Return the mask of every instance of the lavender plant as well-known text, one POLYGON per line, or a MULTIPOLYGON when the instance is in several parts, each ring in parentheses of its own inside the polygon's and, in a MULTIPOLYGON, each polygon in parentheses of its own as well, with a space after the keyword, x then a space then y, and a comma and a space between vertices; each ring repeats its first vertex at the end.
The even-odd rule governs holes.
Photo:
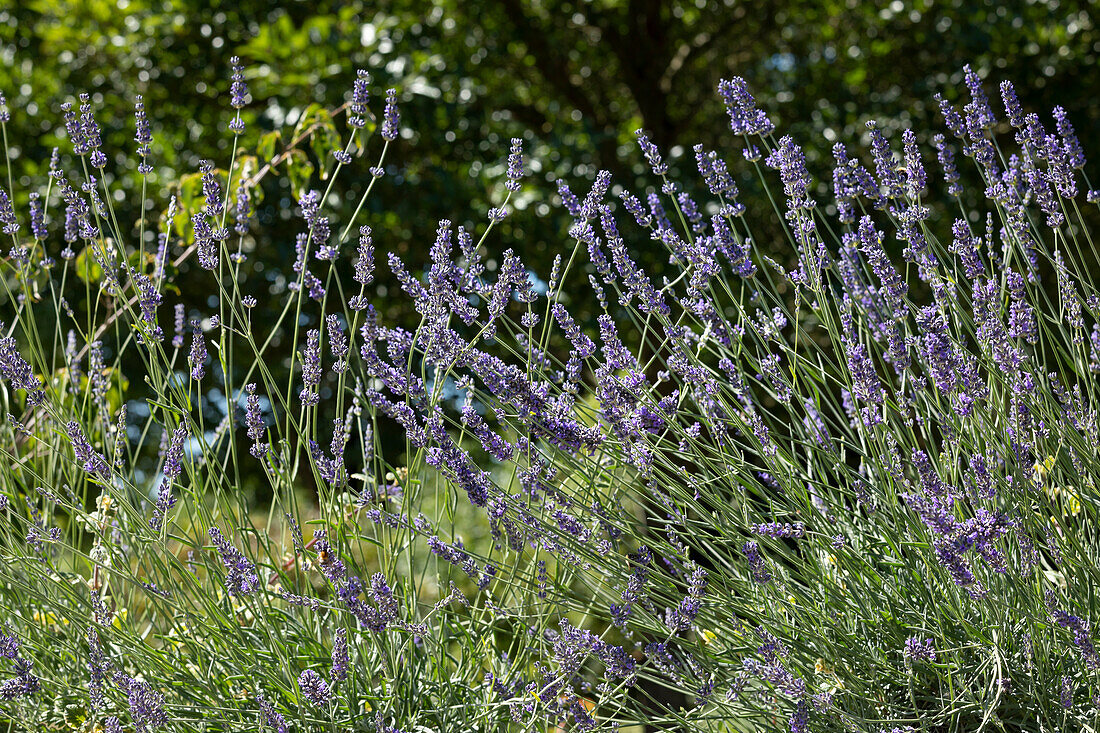
MULTIPOLYGON (((940 98, 947 134, 902 131, 899 145, 872 121, 863 155, 837 143, 831 190, 813 181, 798 142, 776 132, 740 78, 719 83, 737 150, 693 149, 700 181, 680 182, 643 130, 636 136, 657 187, 643 195, 618 191, 604 172, 582 196, 557 183, 574 225, 545 283, 490 236, 524 186, 523 140, 511 141, 499 201, 483 224, 440 221, 423 275, 392 253, 386 263, 421 319, 413 330, 387 323, 375 283, 375 251, 386 235, 365 206, 401 128, 396 89, 375 117, 368 73, 358 73, 341 130, 326 111, 306 133, 333 139, 319 177, 300 176, 297 249, 279 317, 264 323, 250 314, 270 281, 247 275, 261 178, 274 167, 240 115, 249 94, 242 64, 234 59, 230 87, 232 151, 222 170, 205 161, 159 217, 119 223, 108 156, 90 99, 60 105, 70 144, 41 188, 16 196, 10 160, 0 219, 11 246, 3 266, 4 322, 0 358, 5 412, 0 470, 0 711, 12 728, 86 730, 612 730, 640 724, 663 730, 917 731, 1094 729, 1100 710, 1100 663, 1091 628, 1096 558, 1100 314, 1089 220, 1100 193, 1086 192, 1085 159, 1067 117, 1056 108, 1051 131, 1002 84, 1003 120, 969 67, 963 110, 940 98), (764 184, 789 247, 762 248, 733 171, 752 173, 764 184), (192 313, 174 299, 173 274, 193 264, 207 272, 211 310, 192 313), (368 180, 352 215, 335 222, 332 182, 348 174, 368 180), (632 246, 664 246, 675 273, 657 282, 631 259, 632 246), (243 472, 262 475, 273 497, 266 507, 239 491, 243 472), (573 283, 586 283, 600 307, 594 320, 580 317, 573 283), (934 147, 948 201, 934 201, 925 165, 934 147), (270 361, 280 341, 296 355, 286 380, 270 361), (387 450, 380 436, 400 430, 405 449, 387 450), (970 189, 954 163, 958 153, 972 162, 970 189), (207 422, 212 395, 220 395, 223 419, 207 422)), ((131 163, 148 175, 157 147, 138 96, 131 163)))

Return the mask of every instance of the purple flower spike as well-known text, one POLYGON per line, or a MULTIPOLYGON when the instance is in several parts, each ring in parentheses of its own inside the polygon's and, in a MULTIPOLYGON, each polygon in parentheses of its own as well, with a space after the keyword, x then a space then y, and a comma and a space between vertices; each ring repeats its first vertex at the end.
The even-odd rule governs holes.
POLYGON ((370 284, 374 278, 374 249, 371 234, 371 228, 365 225, 360 227, 360 235, 358 251, 358 258, 355 264, 353 279, 363 285, 370 284))
POLYGON ((328 685, 317 673, 312 670, 305 670, 301 674, 298 679, 299 688, 305 698, 309 700, 314 706, 321 707, 327 706, 330 700, 330 689, 328 685))
POLYGON ((520 188, 520 182, 524 175, 522 153, 523 155, 523 142, 521 138, 513 138, 511 141, 511 149, 507 164, 507 180, 506 187, 508 191, 517 192, 520 188))
POLYGON ((352 97, 349 109, 351 115, 348 120, 348 124, 353 128, 363 128, 366 123, 366 116, 370 113, 368 109, 370 76, 367 71, 359 69, 353 86, 352 97))
POLYGON ((237 596, 249 595, 259 589, 260 583, 255 566, 236 548, 223 536, 217 527, 211 527, 209 533, 212 541, 218 550, 227 572, 226 587, 230 594, 237 596))
POLYGON ((346 629, 341 628, 336 631, 334 638, 333 648, 331 658, 332 659, 330 676, 334 683, 346 679, 348 675, 349 665, 349 653, 346 629))
POLYGON ((936 655, 933 639, 929 638, 922 641, 919 637, 914 636, 906 639, 904 653, 907 658, 913 661, 923 661, 936 662, 936 655))
POLYGON ((276 731, 276 733, 289 733, 289 728, 285 719, 275 708, 259 691, 257 694, 257 702, 260 708, 262 720, 266 726, 276 731))
POLYGON ((239 110, 245 106, 248 95, 248 89, 244 80, 243 69, 239 57, 233 56, 230 60, 231 67, 230 100, 231 107, 238 112, 229 125, 229 130, 238 135, 242 134, 245 129, 244 123, 240 116, 239 110))
MULTIPOLYGON (((18 352, 16 342, 13 337, 0 338, 0 374, 9 381, 14 389, 22 389, 27 391, 27 400, 30 405, 40 405, 45 399, 45 393, 42 389, 41 380, 35 375, 31 366, 18 352)), ((0 322, 0 331, 4 330, 4 324, 0 322)))
POLYGON ((152 134, 144 106, 142 96, 138 95, 135 100, 135 142, 139 145, 137 152, 141 159, 138 170, 141 175, 147 175, 152 172, 152 168, 147 161, 152 140, 152 134))
POLYGON ((104 478, 110 477, 110 466, 104 457, 93 448, 86 438, 80 425, 75 421, 71 421, 66 425, 66 430, 74 451, 77 461, 83 463, 84 470, 90 473, 97 474, 104 478))
POLYGON ((723 79, 719 82, 718 91, 726 106, 730 119, 730 128, 736 135, 767 135, 774 131, 774 125, 763 111, 756 108, 755 101, 749 92, 748 87, 744 79, 740 77, 734 77, 730 80, 723 79))
POLYGON ((748 562, 754 581, 762 584, 766 583, 771 579, 771 575, 765 566, 765 562, 760 553, 758 542, 749 540, 743 544, 742 550, 748 562))
POLYGON ((399 133, 400 114, 399 113, 396 100, 396 89, 391 88, 387 91, 386 102, 381 132, 381 137, 388 142, 397 138, 399 133))
POLYGON ((311 329, 307 335, 307 343, 302 358, 302 368, 303 388, 300 392, 299 396, 303 404, 307 406, 314 406, 318 404, 319 397, 316 391, 322 375, 321 362, 320 333, 319 329, 311 329))
POLYGON ((189 358, 189 362, 191 366, 191 377, 196 380, 201 380, 205 372, 205 363, 207 356, 207 349, 205 339, 203 335, 198 321, 192 321, 192 327, 193 331, 192 342, 189 358))

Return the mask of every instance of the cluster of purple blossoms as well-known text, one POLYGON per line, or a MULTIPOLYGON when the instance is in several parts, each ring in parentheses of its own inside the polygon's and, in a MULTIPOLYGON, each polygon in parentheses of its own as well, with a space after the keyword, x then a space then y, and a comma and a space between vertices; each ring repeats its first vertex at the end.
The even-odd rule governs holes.
POLYGON ((225 538, 217 527, 211 527, 209 531, 210 538, 217 549, 227 572, 226 579, 226 588, 231 595, 240 596, 252 594, 260 588, 260 581, 254 565, 235 547, 225 538))
POLYGON ((919 475, 920 493, 913 491, 902 494, 907 503, 920 517, 933 537, 933 549, 940 563, 950 574, 957 585, 965 588, 973 597, 981 597, 987 592, 972 571, 967 555, 972 551, 995 571, 1002 573, 1007 571, 1007 562, 1003 553, 996 547, 996 543, 1017 525, 1005 514, 978 507, 969 519, 960 522, 955 516, 956 490, 939 478, 926 453, 918 450, 913 452, 913 461, 919 475))
POLYGON ((224 203, 222 199, 221 184, 217 173, 212 162, 208 160, 202 160, 199 166, 201 174, 201 184, 204 201, 203 213, 215 224, 224 212, 224 203))
MULTIPOLYGON (((355 264, 353 279, 364 286, 370 284, 374 278, 374 250, 370 227, 365 225, 360 227, 360 235, 358 249, 358 258, 355 264)), ((355 311, 363 309, 352 306, 355 311)))
POLYGON ((234 56, 230 58, 231 72, 230 95, 230 106, 236 111, 236 115, 229 125, 230 131, 237 135, 241 135, 245 130, 245 126, 239 112, 246 105, 248 94, 248 89, 244 79, 243 69, 239 57, 234 56))
POLYGON ((306 406, 316 406, 319 402, 319 396, 316 391, 320 384, 322 374, 321 361, 320 334, 319 329, 311 329, 307 334, 307 343, 302 356, 302 371, 303 387, 299 394, 300 401, 306 406))
POLYGON ((1060 701, 1064 709, 1072 709, 1074 688, 1072 676, 1067 675, 1063 675, 1061 679, 1060 701))
MULTIPOLYGON (((398 136, 400 119, 396 98, 397 90, 392 88, 387 90, 386 97, 386 102, 383 115, 383 120, 380 133, 382 139, 388 142, 395 140, 398 136)), ((374 174, 373 168, 371 173, 374 174)))
POLYGON ((310 453, 319 474, 324 480, 334 487, 344 485, 345 469, 343 454, 349 437, 350 427, 343 418, 333 418, 333 433, 330 445, 330 451, 331 457, 326 457, 321 449, 312 438, 309 442, 310 453))
POLYGON ((344 328, 341 318, 338 314, 333 313, 325 317, 330 351, 334 359, 332 369, 335 374, 342 374, 347 370, 348 364, 346 360, 349 350, 349 344, 347 334, 344 328))
POLYGON ((104 683, 107 679, 112 665, 103 648, 98 635, 94 628, 88 628, 87 639, 89 647, 89 660, 88 664, 89 680, 89 699, 92 710, 97 711, 102 709, 104 705, 104 683))
POLYGON ((799 539, 805 536, 805 524, 802 522, 788 523, 751 524, 750 529, 754 534, 776 538, 784 538, 799 539))
POLYGON ((852 396, 861 402, 860 414, 864 425, 868 427, 882 423, 883 419, 878 408, 885 400, 885 391, 865 346, 855 340, 845 338, 845 349, 848 367, 853 383, 852 396))
MULTIPOLYGON (((13 389, 24 389, 27 393, 27 401, 32 406, 41 404, 45 399, 45 393, 42 388, 42 382, 34 373, 32 368, 19 352, 14 337, 8 336, 0 339, 0 374, 9 381, 13 389)), ((4 324, 0 321, 0 331, 6 330, 4 324)))
POLYGON ((32 235, 36 240, 45 240, 48 233, 44 218, 44 211, 41 199, 41 195, 37 192, 31 192, 29 196, 30 224, 32 235))
POLYGON ((192 215, 192 224, 195 239, 197 258, 200 266, 208 270, 216 270, 218 263, 218 245, 215 239, 215 234, 205 213, 197 212, 192 215))
POLYGON ((347 635, 346 629, 341 628, 336 631, 334 635, 333 649, 331 655, 331 664, 330 677, 334 683, 347 679, 350 664, 347 635))
POLYGON ((157 325, 156 310, 162 300, 162 296, 158 290, 156 284, 152 278, 144 274, 139 274, 136 278, 136 282, 139 292, 139 304, 142 315, 142 319, 147 325, 150 330, 153 339, 159 341, 163 338, 163 330, 157 325))
POLYGON ((905 183, 904 178, 886 138, 874 120, 869 120, 866 125, 871 141, 871 151, 875 166, 875 173, 880 190, 884 189, 884 195, 887 201, 893 201, 903 198, 905 191, 905 183))
POLYGON ((186 306, 182 303, 177 303, 174 307, 174 335, 171 343, 174 348, 180 348, 184 345, 186 329, 186 306))
POLYGON ((3 233, 13 237, 18 234, 20 227, 10 198, 7 192, 2 188, 0 188, 0 223, 3 233))
POLYGON ((356 129, 364 127, 366 123, 366 118, 369 113, 369 94, 370 76, 367 71, 361 69, 356 71, 356 79, 353 84, 352 97, 349 108, 350 114, 348 121, 349 126, 356 129))
POLYGON ((361 579, 348 573, 346 565, 338 556, 334 548, 329 543, 323 529, 314 534, 314 543, 317 567, 335 590, 336 595, 351 614, 355 616, 361 626, 377 633, 384 631, 388 626, 399 622, 399 604, 381 572, 373 575, 368 589, 361 579), (360 597, 364 592, 368 593, 374 602, 373 606, 360 597))
POLYGON ((664 161, 657 147, 650 139, 646 131, 642 129, 635 130, 635 136, 642 151, 654 174, 659 177, 665 176, 668 171, 668 166, 664 161))
POLYGON ((816 709, 828 708, 829 698, 809 694, 806 681, 794 675, 782 661, 789 653, 787 646, 763 627, 759 627, 756 632, 764 641, 757 650, 763 659, 746 658, 743 662, 744 674, 754 676, 770 685, 779 692, 794 701, 794 709, 789 719, 789 726, 792 733, 806 733, 808 727, 811 701, 816 709))
POLYGON ((313 705, 317 707, 324 707, 328 705, 331 700, 331 692, 329 686, 322 677, 312 670, 305 670, 299 675, 298 680, 299 689, 304 697, 313 705))
POLYGON ((321 192, 313 189, 302 194, 298 201, 308 228, 309 238, 315 247, 314 254, 315 259, 323 261, 334 261, 338 254, 337 248, 330 243, 331 231, 328 217, 321 214, 321 192))
POLYGON ((707 571, 703 568, 696 565, 688 577, 688 584, 687 593, 676 610, 669 614, 667 625, 671 628, 679 630, 687 630, 691 627, 702 607, 702 603, 708 583, 707 571))
POLYGON ((246 417, 247 435, 253 442, 250 452, 255 458, 260 458, 266 453, 267 445, 261 441, 265 433, 265 426, 260 403, 260 397, 256 394, 257 386, 254 382, 245 386, 247 395, 246 404, 246 417))
POLYGON ((126 695, 129 712, 137 733, 147 733, 163 727, 168 724, 168 716, 164 708, 164 695, 153 689, 149 683, 132 678, 118 669, 113 676, 113 680, 120 690, 126 695))
POLYGON ((195 320, 191 322, 192 332, 192 342, 189 357, 189 362, 191 366, 191 377, 197 381, 202 379, 205 373, 205 363, 208 354, 206 344, 199 321, 195 320))
POLYGON ((728 215, 736 217, 744 213, 744 206, 737 203, 738 189, 729 172, 725 161, 714 151, 706 151, 701 144, 697 144, 693 148, 699 173, 712 195, 730 200, 728 215))
POLYGON ((767 583, 772 577, 770 572, 765 565, 765 561, 760 552, 758 543, 753 540, 743 543, 742 550, 750 569, 754 581, 761 584, 767 583))
POLYGON ((0 657, 14 661, 13 670, 16 676, 5 680, 0 685, 0 700, 10 701, 20 697, 32 695, 40 690, 41 685, 39 679, 31 670, 31 662, 20 654, 20 645, 18 639, 13 635, 0 634, 0 657))
POLYGON ((976 359, 957 344, 948 331, 948 320, 937 306, 924 306, 916 314, 916 320, 922 331, 918 344, 918 349, 928 374, 941 392, 952 395, 956 412, 964 416, 969 414, 975 401, 984 399, 987 394, 986 386, 978 372, 976 359))
POLYGON ((644 594, 652 560, 652 553, 644 544, 634 553, 629 556, 633 566, 626 586, 621 594, 621 603, 610 605, 610 611, 612 623, 621 628, 625 627, 629 618, 632 614, 634 605, 645 602, 644 594))
POLYGON ((774 125, 763 111, 758 109, 745 81, 740 77, 734 77, 729 80, 724 79, 719 81, 718 92, 724 102, 730 118, 730 130, 737 135, 760 135, 765 136, 771 134, 775 129, 774 125))
POLYGON ((1068 613, 1058 607, 1057 596, 1053 590, 1048 590, 1045 595, 1045 601, 1052 620, 1059 626, 1070 630, 1073 635, 1073 642, 1089 669, 1094 670, 1100 669, 1100 653, 1097 652, 1090 636, 1090 625, 1088 621, 1068 613))
POLYGON ((571 683, 589 657, 596 656, 605 666, 605 677, 610 680, 622 680, 625 685, 632 685, 636 678, 636 663, 633 657, 621 647, 609 644, 590 631, 577 628, 564 618, 560 623, 560 633, 547 632, 553 640, 553 657, 558 666, 554 671, 544 670, 542 682, 536 693, 541 701, 548 704, 557 699, 564 688, 571 683))
POLYGON ((507 175, 506 190, 513 192, 519 191, 520 187, 520 182, 524 176, 523 165, 523 142, 521 138, 513 138, 511 141, 511 148, 507 163, 507 175))
POLYGON ((79 118, 76 118, 76 136, 70 130, 70 137, 73 141, 74 151, 79 155, 88 155, 90 164, 95 168, 100 169, 104 168, 107 162, 106 155, 100 150, 102 143, 99 126, 95 119, 90 100, 90 95, 82 92, 79 97, 81 103, 79 118))
MULTIPOLYGON (((236 197, 234 230, 238 236, 243 237, 248 233, 250 222, 253 214, 249 180, 242 177, 238 184, 236 197)), ((243 255, 239 251, 231 257, 237 263, 243 261, 243 255)))
POLYGON ((164 477, 157 491, 157 497, 153 513, 149 523, 150 528, 154 531, 158 531, 171 508, 175 505, 177 499, 171 490, 171 485, 183 471, 182 462, 184 456, 185 442, 189 433, 189 428, 182 422, 173 432, 165 452, 163 472, 164 477))
POLYGON ((925 661, 936 662, 936 654, 933 639, 929 638, 922 641, 918 636, 908 637, 905 643, 904 652, 906 658, 913 661, 925 661))
POLYGON ((274 706, 270 703, 262 693, 257 692, 256 698, 261 712, 261 718, 264 725, 276 731, 276 733, 289 733, 289 727, 284 716, 276 710, 274 706))
POLYGON ((110 465, 103 455, 94 449, 85 436, 82 428, 78 422, 70 421, 66 426, 66 431, 74 452, 75 457, 78 462, 82 463, 84 470, 91 474, 97 475, 104 479, 109 478, 111 471, 110 465))
POLYGON ((135 141, 138 145, 137 152, 141 159, 137 170, 143 176, 148 175, 153 170, 147 159, 150 152, 150 146, 152 142, 152 135, 145 109, 142 96, 138 95, 135 100, 135 141))

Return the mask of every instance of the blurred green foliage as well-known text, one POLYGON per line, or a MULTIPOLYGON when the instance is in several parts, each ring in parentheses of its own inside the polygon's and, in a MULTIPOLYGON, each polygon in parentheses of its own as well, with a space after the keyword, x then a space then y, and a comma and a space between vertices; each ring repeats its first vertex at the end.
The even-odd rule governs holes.
MULTIPOLYGON (((971 63, 985 77, 1014 79, 1025 107, 1043 112, 1060 103, 1077 123, 1086 150, 1096 150, 1100 39, 1088 2, 954 0, 950 2, 762 1, 598 0, 594 2, 531 2, 527 0, 412 2, 179 2, 148 0, 26 0, 0 14, 0 84, 15 111, 10 130, 19 175, 41 175, 53 145, 64 147, 58 104, 84 90, 92 94, 104 124, 107 148, 116 152, 117 175, 133 177, 132 97, 142 93, 154 125, 156 182, 169 183, 208 157, 224 167, 228 154, 228 58, 238 53, 248 65, 250 134, 292 127, 320 106, 331 109, 344 102, 357 68, 371 70, 377 97, 388 85, 399 88, 406 132, 392 160, 394 177, 380 194, 374 213, 386 212, 392 248, 430 241, 438 217, 465 219, 494 205, 509 136, 524 136, 538 178, 590 179, 598 168, 611 168, 621 184, 641 186, 642 162, 633 145, 633 129, 644 126, 673 162, 672 174, 692 172, 691 145, 698 142, 736 157, 714 89, 721 76, 743 75, 780 127, 807 142, 857 139, 872 116, 889 129, 911 126, 923 133, 935 124, 932 93, 958 94, 963 63, 971 63), (888 119, 885 110, 908 110, 888 119)), ((521 245, 536 270, 545 271, 566 230, 559 212, 539 204, 531 216, 516 217, 504 241, 521 245)), ((268 218, 292 215, 286 196, 269 201, 268 218)), ((547 185, 534 185, 527 201, 546 202, 547 185)), ((828 145, 815 145, 807 152, 824 154, 828 145)))

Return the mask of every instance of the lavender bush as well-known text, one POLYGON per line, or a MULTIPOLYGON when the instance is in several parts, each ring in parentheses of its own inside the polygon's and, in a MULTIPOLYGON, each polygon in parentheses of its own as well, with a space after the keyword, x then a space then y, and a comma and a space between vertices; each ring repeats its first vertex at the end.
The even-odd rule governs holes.
POLYGON ((17 196, 9 160, 0 219, 11 245, 3 270, 5 324, 0 345, 5 422, 0 467, 0 709, 10 727, 31 730, 629 730, 953 731, 1094 729, 1100 710, 1100 661, 1090 624, 1095 612, 1100 324, 1095 249, 1086 220, 1100 193, 1083 194, 1085 158, 1059 108, 1050 131, 1001 84, 1002 116, 968 68, 969 102, 961 110, 940 98, 946 133, 889 137, 871 122, 865 154, 837 143, 831 191, 811 180, 799 143, 776 132, 739 78, 718 85, 739 150, 693 150, 709 201, 694 201, 642 130, 637 137, 658 189, 612 200, 606 172, 581 196, 560 181, 558 196, 576 221, 545 283, 490 235, 525 185, 522 141, 508 151, 498 205, 483 225, 441 221, 422 277, 393 254, 385 260, 421 319, 415 330, 387 324, 373 276, 385 233, 362 212, 401 125, 396 90, 379 95, 360 71, 322 175, 300 181, 298 253, 280 317, 254 322, 250 310, 272 287, 241 268, 253 243, 259 178, 270 167, 240 114, 249 92, 236 62, 230 87, 232 154, 221 169, 207 162, 158 216, 122 223, 114 217, 111 161, 124 152, 145 176, 157 149, 138 97, 133 151, 103 151, 94 108, 86 98, 60 106, 71 147, 56 156, 49 181, 17 196), (766 186, 790 247, 761 246, 737 189, 741 169, 766 186), (172 274, 190 265, 209 271, 210 312, 189 312, 179 301, 172 274), (352 217, 333 222, 332 182, 349 174, 370 180, 352 217), (631 248, 664 246, 676 274, 657 282, 633 263, 631 248), (266 507, 239 492, 241 472, 261 472, 274 498, 266 507), (278 379, 268 356, 277 342, 290 342, 298 359, 289 380, 278 379), (582 282, 602 308, 592 324, 570 312, 582 282), (400 429, 406 449, 391 457, 378 436, 400 429), (943 181, 948 200, 931 202, 928 177, 943 181), (210 395, 220 396, 224 420, 207 422, 210 395))

